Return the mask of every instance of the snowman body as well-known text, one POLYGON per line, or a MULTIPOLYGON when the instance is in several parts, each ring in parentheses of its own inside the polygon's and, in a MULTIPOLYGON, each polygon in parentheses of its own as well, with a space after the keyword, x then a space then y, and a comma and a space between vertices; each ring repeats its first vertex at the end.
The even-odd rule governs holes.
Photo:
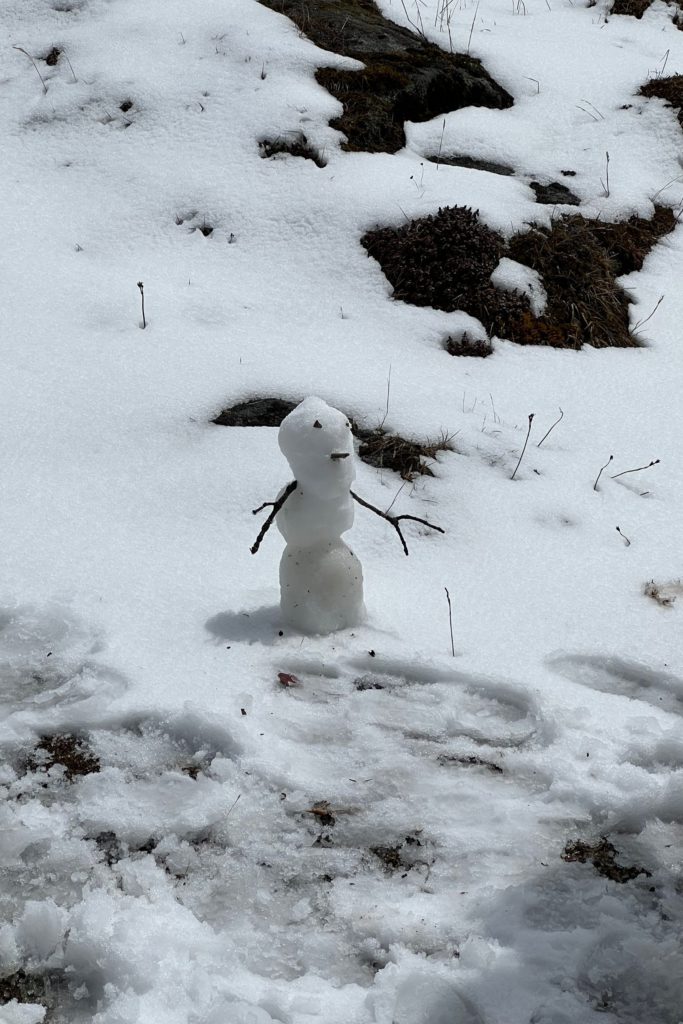
POLYGON ((350 488, 355 477, 354 456, 351 429, 347 417, 318 398, 308 397, 282 421, 278 438, 280 447, 291 467, 297 482, 296 490, 291 493, 277 515, 277 525, 286 542, 280 565, 281 608, 283 619, 287 624, 307 633, 326 633, 356 625, 364 618, 362 565, 340 536, 353 525, 354 511, 350 488))

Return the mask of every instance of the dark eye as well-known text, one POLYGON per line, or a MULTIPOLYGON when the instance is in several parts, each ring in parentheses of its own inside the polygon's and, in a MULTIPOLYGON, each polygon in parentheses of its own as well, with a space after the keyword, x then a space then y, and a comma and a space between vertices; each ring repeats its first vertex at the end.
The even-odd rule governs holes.
POLYGON ((313 423, 314 428, 322 429, 322 424, 317 420, 313 423))

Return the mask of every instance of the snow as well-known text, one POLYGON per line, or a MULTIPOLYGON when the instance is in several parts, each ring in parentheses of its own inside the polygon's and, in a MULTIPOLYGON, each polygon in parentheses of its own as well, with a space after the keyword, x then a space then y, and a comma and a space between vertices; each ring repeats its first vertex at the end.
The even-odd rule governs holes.
MULTIPOLYGON (((655 2, 641 21, 563 0, 452 4, 453 47, 477 55, 516 101, 508 111, 468 108, 407 128, 407 147, 396 155, 345 153, 330 122, 340 105, 314 81, 315 67, 356 65, 313 46, 288 20, 253 1, 22 0, 1 5, 5 50, 0 74, 3 370, 1 416, 0 787, 0 975, 59 976, 48 1021, 102 1024, 393 1024, 680 1024, 683 1001, 681 902, 683 654, 679 603, 661 604, 644 591, 651 580, 674 598, 680 591, 683 233, 679 225, 622 284, 633 297, 632 323, 641 322, 642 349, 566 351, 516 347, 498 338, 489 359, 451 358, 443 338, 473 333, 471 317, 392 302, 390 284, 358 243, 364 231, 461 203, 507 235, 558 214, 534 201, 530 181, 567 181, 588 215, 608 220, 683 202, 681 132, 674 109, 637 93, 649 76, 683 73, 683 41, 666 6, 655 2), (338 461, 368 503, 437 522, 444 535, 407 523, 408 559, 389 524, 359 507, 350 538, 365 575, 366 622, 326 636, 307 636, 282 624, 276 570, 283 546, 273 529, 254 557, 255 509, 289 480, 274 428, 220 428, 210 422, 220 409, 254 395, 320 399, 364 424, 423 439, 453 434, 452 449, 412 483, 350 459, 338 461), (80 776, 29 762, 39 736, 84 736, 101 770, 80 776), (619 862, 648 870, 622 885, 560 855, 568 841, 612 841, 619 862), (259 141, 302 131, 327 162, 324 168, 298 158, 261 159, 259 141), (441 150, 515 166, 515 177, 425 161, 441 150), (35 69, 17 46, 38 57, 57 45, 69 59, 35 69), (525 457, 512 481, 532 412, 536 415, 525 457), (147 327, 142 331, 138 280, 144 281, 147 327), (661 463, 641 473, 611 477, 657 458, 661 463), (444 587, 452 600, 453 657, 444 587)), ((10 1000, 0 1007, 1 1024, 36 1024, 46 1016, 38 1003, 10 1000)), ((433 0, 419 4, 428 38, 449 49, 433 0)), ((402 4, 380 0, 386 15, 406 25, 402 4)))

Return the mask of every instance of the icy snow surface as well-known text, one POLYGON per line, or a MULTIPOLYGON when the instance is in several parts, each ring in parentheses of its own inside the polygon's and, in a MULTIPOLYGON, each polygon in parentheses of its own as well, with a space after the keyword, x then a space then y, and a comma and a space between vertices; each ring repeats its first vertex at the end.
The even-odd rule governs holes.
MULTIPOLYGON (((4 0, 0 75, 2 263, 0 723, 1 982, 27 974, 46 991, 47 1021, 104 1024, 676 1024, 682 1019, 683 646, 678 602, 681 581, 683 228, 664 238, 626 285, 643 348, 576 352, 517 347, 497 339, 489 359, 451 358, 442 342, 471 328, 471 317, 391 302, 389 283, 358 243, 363 231, 461 204, 504 233, 551 220, 553 207, 537 205, 529 181, 560 181, 564 169, 586 215, 614 219, 683 201, 681 132, 674 109, 637 93, 649 77, 683 72, 683 37, 660 1, 640 21, 568 0, 468 0, 450 7, 453 48, 477 56, 516 100, 508 111, 468 108, 407 128, 407 148, 394 155, 345 153, 330 122, 340 107, 313 79, 316 66, 356 66, 311 44, 286 18, 250 0, 4 0), (347 538, 364 565, 368 619, 361 627, 313 639, 282 627, 277 606, 281 539, 273 528, 254 558, 255 507, 274 498, 290 478, 273 429, 214 427, 215 413, 252 395, 298 400, 313 393, 363 423, 410 437, 454 436, 432 473, 409 483, 358 462, 356 488, 371 504, 438 522, 444 535, 410 524, 408 559, 390 525, 360 507, 347 538), (561 853, 569 842, 597 843, 606 836, 619 864, 646 870, 622 884, 561 853), (260 156, 259 140, 302 132, 327 162, 260 156), (515 167, 515 177, 427 162, 440 147, 515 167), (88 771, 71 771, 48 755, 57 734, 74 736, 88 771), (533 411, 533 430, 522 465, 511 481, 533 411), (142 331, 138 281, 144 281, 147 327, 142 331), (658 457, 647 472, 611 478, 658 457), (453 657, 445 586, 452 602, 453 657)), ((9 1000, 0 1007, 1 1024, 33 1024, 43 1017, 39 1002, 9 1000)), ((432 0, 420 0, 424 33, 447 49, 449 38, 432 0)), ((386 15, 407 24, 402 3, 381 0, 386 15)))

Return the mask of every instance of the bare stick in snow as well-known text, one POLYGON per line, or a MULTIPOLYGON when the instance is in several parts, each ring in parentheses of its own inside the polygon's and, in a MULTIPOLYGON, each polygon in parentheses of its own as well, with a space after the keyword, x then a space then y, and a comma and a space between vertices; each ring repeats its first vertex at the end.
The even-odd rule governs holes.
POLYGON ((449 593, 448 588, 444 588, 446 595, 448 604, 450 633, 451 643, 452 656, 455 657, 454 642, 453 628, 452 617, 452 610, 451 601, 449 593))
POLYGON ((603 472, 609 465, 613 459, 613 455, 610 456, 607 462, 600 470, 596 478, 593 489, 597 492, 597 486, 600 478, 603 472))
POLYGON ((535 413, 531 413, 528 417, 528 429, 527 434, 524 445, 517 464, 513 473, 510 480, 514 480, 515 476, 523 458, 527 446, 534 417, 535 413))
POLYGON ((142 318, 142 329, 146 328, 145 310, 144 299, 144 286, 142 281, 138 281, 137 286, 139 289, 141 296, 142 318))

